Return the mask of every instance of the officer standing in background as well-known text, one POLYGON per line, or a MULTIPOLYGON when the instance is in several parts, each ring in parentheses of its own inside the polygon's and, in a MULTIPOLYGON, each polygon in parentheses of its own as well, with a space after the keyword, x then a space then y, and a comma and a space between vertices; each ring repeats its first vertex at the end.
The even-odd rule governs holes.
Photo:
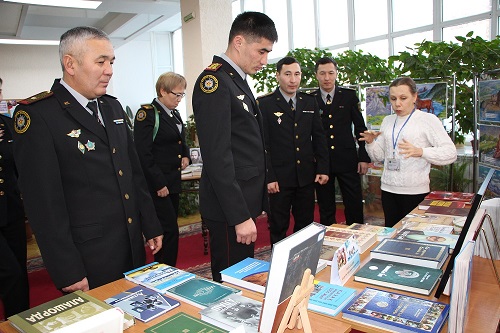
POLYGON ((367 129, 361 112, 359 100, 354 90, 336 86, 336 81, 338 74, 338 67, 336 61, 328 56, 316 61, 315 72, 320 88, 314 94, 321 110, 321 116, 326 134, 328 149, 330 153, 330 165, 329 182, 324 186, 317 186, 316 191, 320 214, 320 220, 323 225, 330 225, 337 222, 335 216, 336 211, 335 192, 335 179, 337 179, 342 194, 345 211, 346 224, 359 223, 364 223, 362 188, 360 175, 366 174, 370 160, 365 148, 365 142, 357 141, 362 133, 367 129), (356 140, 359 146, 356 150, 356 140))
POLYGON ((319 113, 319 109, 314 97, 298 91, 301 79, 301 66, 294 57, 286 57, 278 61, 276 77, 280 86, 274 92, 258 98, 258 104, 263 116, 268 169, 267 177, 270 206, 269 218, 271 245, 285 238, 289 225, 291 211, 295 221, 294 233, 314 221, 314 199, 315 183, 322 185, 327 184, 329 169, 329 159, 325 136, 319 113))
MULTIPOLYGON (((13 142, 13 119, 0 113, 0 252, 1 256, 0 263, 0 299, 4 304, 5 318, 29 309, 29 288, 26 263, 27 257, 27 248, 25 222, 25 216, 21 198, 17 183, 17 173, 12 150, 13 142)), ((3 98, 2 93, 2 79, 0 79, 0 102, 3 98)))
POLYGON ((215 281, 221 281, 220 271, 248 257, 253 257, 257 232, 255 220, 267 207, 266 166, 262 122, 262 117, 246 79, 246 75, 257 73, 267 62, 268 55, 277 39, 277 33, 274 23, 267 15, 257 12, 243 12, 236 17, 231 27, 226 52, 213 58, 213 63, 203 71, 195 83, 192 102, 200 148, 203 153, 203 169, 200 184, 200 213, 209 230, 210 240, 212 276, 215 281))
POLYGON ((112 66, 115 60, 113 45, 104 31, 91 27, 76 27, 65 32, 61 37, 59 52, 63 75, 62 79, 56 79, 50 91, 43 92, 20 102, 14 113, 15 135, 14 154, 19 173, 19 186, 21 190, 27 215, 34 232, 46 267, 56 287, 65 292, 84 291, 103 285, 123 277, 124 272, 145 265, 145 250, 144 237, 154 254, 162 248, 162 229, 155 212, 131 134, 126 123, 126 115, 120 103, 113 97, 105 94, 113 72, 112 66))

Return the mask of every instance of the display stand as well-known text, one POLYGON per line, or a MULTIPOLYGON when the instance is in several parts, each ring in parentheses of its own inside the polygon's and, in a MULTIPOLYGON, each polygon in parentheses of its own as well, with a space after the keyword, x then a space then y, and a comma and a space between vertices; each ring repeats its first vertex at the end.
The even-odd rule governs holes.
POLYGON ((296 327, 299 329, 303 329, 305 333, 312 333, 312 329, 310 323, 307 310, 310 294, 314 289, 314 277, 311 273, 311 269, 306 269, 304 273, 301 285, 296 286, 286 309, 283 317, 278 328, 277 333, 283 333, 286 328, 292 329, 296 327))
POLYGON ((486 243, 486 247, 490 255, 490 259, 494 269, 498 284, 500 285, 500 277, 495 264, 495 257, 492 251, 490 244, 488 240, 486 231, 485 231, 483 226, 484 224, 484 220, 488 219, 489 225, 492 231, 493 235, 493 239, 495 242, 495 248, 498 254, 499 251, 500 253, 500 246, 498 240, 497 235, 494 228, 491 217, 489 214, 485 214, 481 222, 480 227, 476 232, 473 239, 476 240, 480 233, 484 234, 483 235, 484 240, 486 243))

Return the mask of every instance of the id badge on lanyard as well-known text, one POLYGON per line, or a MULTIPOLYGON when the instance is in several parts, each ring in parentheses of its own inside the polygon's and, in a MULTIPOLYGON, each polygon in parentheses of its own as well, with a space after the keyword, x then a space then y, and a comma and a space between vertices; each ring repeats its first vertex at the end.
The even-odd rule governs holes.
POLYGON ((399 130, 397 135, 396 138, 394 136, 395 128, 397 121, 397 116, 396 118, 393 126, 392 137, 393 151, 392 158, 388 158, 387 161, 387 169, 391 171, 400 171, 401 165, 401 159, 397 158, 396 157, 396 148, 399 137, 400 134, 403 129, 413 114, 415 110, 414 108, 406 120, 403 125, 399 130))

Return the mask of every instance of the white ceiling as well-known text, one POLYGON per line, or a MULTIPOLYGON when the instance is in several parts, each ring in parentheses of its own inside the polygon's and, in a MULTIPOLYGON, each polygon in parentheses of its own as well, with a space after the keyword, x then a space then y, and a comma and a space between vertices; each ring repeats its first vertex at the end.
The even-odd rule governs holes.
POLYGON ((77 26, 93 26, 101 29, 109 35, 115 47, 121 46, 131 40, 145 37, 144 33, 151 31, 173 31, 181 27, 180 6, 180 0, 103 0, 100 6, 95 10, 32 5, 0 1, 0 39, 53 40, 58 40, 65 31, 77 26))

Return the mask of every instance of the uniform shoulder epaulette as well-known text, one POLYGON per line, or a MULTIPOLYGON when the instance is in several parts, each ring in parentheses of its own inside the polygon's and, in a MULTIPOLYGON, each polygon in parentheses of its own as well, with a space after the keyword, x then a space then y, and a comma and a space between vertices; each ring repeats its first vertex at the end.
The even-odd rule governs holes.
POLYGON ((19 104, 28 105, 32 104, 36 102, 47 98, 53 95, 53 92, 51 91, 44 91, 25 99, 18 102, 19 104))
POLYGON ((347 87, 341 86, 343 87, 338 87, 343 90, 354 91, 355 93, 356 89, 355 88, 347 87))
POLYGON ((274 92, 274 91, 267 93, 263 95, 257 97, 257 99, 261 99, 272 95, 274 92))
POLYGON ((211 71, 215 71, 214 72, 218 70, 222 67, 222 64, 220 63, 212 63, 212 64, 205 68, 205 70, 211 71))
POLYGON ((150 110, 154 108, 152 104, 141 104, 141 109, 148 110, 150 110))

